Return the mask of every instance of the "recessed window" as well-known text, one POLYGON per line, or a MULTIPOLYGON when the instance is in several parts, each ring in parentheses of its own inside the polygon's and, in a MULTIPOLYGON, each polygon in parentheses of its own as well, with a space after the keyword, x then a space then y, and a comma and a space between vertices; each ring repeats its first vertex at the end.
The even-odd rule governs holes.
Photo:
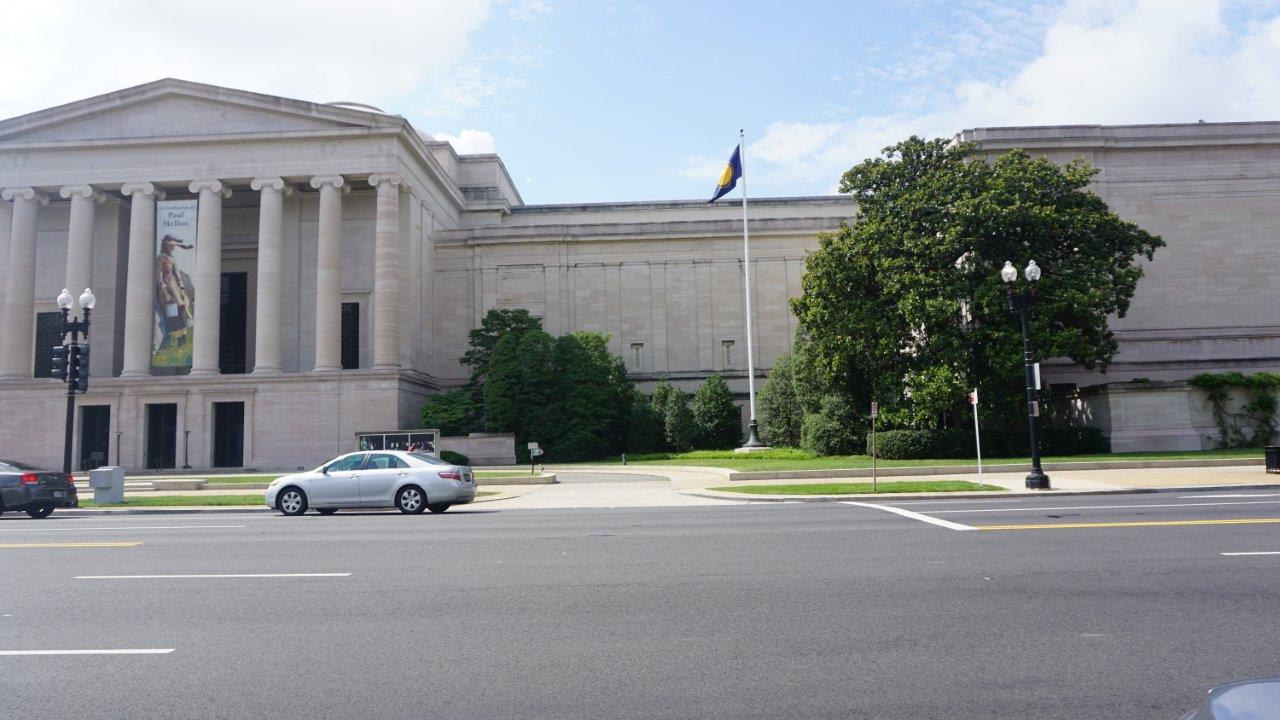
POLYGON ((64 340, 62 333, 62 318, 60 312, 42 312, 36 314, 36 322, 35 347, 33 369, 33 377, 45 379, 50 378, 52 373, 53 347, 62 345, 64 340))
POLYGON ((734 367, 734 348, 735 342, 732 340, 722 340, 722 360, 724 368, 730 368, 734 367))
POLYGON ((341 306, 341 365, 343 369, 358 369, 360 365, 360 306, 358 302, 344 302, 341 306))
POLYGON ((643 371, 643 355, 644 343, 631 343, 631 361, 630 366, 633 371, 643 371))

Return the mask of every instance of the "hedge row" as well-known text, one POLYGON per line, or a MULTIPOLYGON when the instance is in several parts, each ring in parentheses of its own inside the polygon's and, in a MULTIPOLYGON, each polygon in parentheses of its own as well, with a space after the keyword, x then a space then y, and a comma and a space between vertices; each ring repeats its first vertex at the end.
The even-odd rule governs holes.
MULTIPOLYGON (((878 432, 875 439, 876 456, 887 459, 971 458, 975 456, 975 443, 972 431, 957 429, 938 430, 890 430, 878 432)), ((1109 441, 1100 429, 1091 427, 1043 427, 1041 431, 1041 451, 1047 455, 1073 455, 1106 453, 1110 451, 1109 441)), ((983 456, 988 457, 1015 457, 1028 455, 1028 431, 984 430, 981 436, 983 456)), ((868 450, 872 446, 868 435, 868 450)))

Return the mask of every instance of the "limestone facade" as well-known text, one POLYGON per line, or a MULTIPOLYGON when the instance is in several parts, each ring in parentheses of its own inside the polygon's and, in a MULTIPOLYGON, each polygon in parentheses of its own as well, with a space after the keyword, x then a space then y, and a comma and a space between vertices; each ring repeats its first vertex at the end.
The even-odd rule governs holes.
MULTIPOLYGON (((54 312, 59 289, 94 289, 91 391, 77 399, 75 460, 91 414, 104 461, 136 469, 153 462, 154 422, 165 422, 175 466, 217 465, 230 426, 238 434, 240 466, 267 469, 308 467, 355 447, 357 432, 416 426, 423 397, 464 382, 467 334, 491 307, 528 308, 553 335, 580 329, 605 331, 643 389, 666 376, 691 389, 712 372, 721 372, 746 400, 740 206, 735 202, 676 201, 526 206, 497 155, 462 156, 419 133, 399 116, 339 105, 323 105, 174 80, 163 80, 0 122, 0 428, 0 455, 56 468, 61 464, 63 384, 34 376, 38 314, 54 312), (191 372, 151 367, 156 203, 167 198, 198 201, 194 274, 196 327, 191 372), (242 272, 246 283, 243 325, 221 323, 219 277, 242 272), (244 345, 243 366, 227 367, 219 352, 226 340, 244 345), (240 404, 244 416, 228 427, 219 414, 226 404, 240 404), (151 419, 153 405, 173 406, 176 418, 151 419)), ((1280 123, 1123 128, 980 129, 960 134, 992 151, 1020 145, 1060 160, 1082 155, 1103 169, 1096 187, 1114 208, 1170 242, 1152 264, 1127 317, 1115 321, 1122 352, 1107 377, 1090 374, 1061 361, 1045 364, 1049 382, 1083 387, 1143 378, 1174 381, 1210 369, 1280 369, 1276 246, 1280 226, 1280 123)), ((751 202, 753 324, 758 378, 789 345, 796 326, 786 300, 799 294, 805 254, 855 211, 849 197, 762 198, 751 202)), ((1151 418, 1108 424, 1113 433, 1129 432, 1134 450, 1171 430, 1146 428, 1162 414, 1156 401, 1151 418)))

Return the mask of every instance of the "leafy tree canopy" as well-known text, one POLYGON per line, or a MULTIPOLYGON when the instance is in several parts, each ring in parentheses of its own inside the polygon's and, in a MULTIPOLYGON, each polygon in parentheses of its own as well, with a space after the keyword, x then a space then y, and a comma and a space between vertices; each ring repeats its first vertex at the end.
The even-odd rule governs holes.
POLYGON ((833 391, 851 399, 860 414, 871 400, 910 406, 910 423, 927 426, 946 412, 963 408, 965 390, 976 385, 1011 418, 1021 412, 1018 392, 1022 375, 1021 335, 1016 317, 1010 313, 999 271, 1007 259, 1020 268, 1033 258, 1045 271, 1038 287, 1040 302, 1032 327, 1036 358, 1066 357, 1090 369, 1104 369, 1118 347, 1107 321, 1110 315, 1124 316, 1143 271, 1137 258, 1151 259, 1163 240, 1116 216, 1088 186, 1096 171, 1081 160, 1059 165, 1017 149, 993 158, 981 156, 974 145, 913 137, 854 167, 843 175, 839 189, 858 200, 857 221, 821 238, 819 249, 807 257, 802 296, 792 301, 805 345, 805 369, 833 391))
POLYGON ((742 417, 740 408, 734 403, 732 393, 723 377, 718 374, 712 374, 695 392, 692 404, 692 411, 697 428, 697 445, 702 448, 713 449, 730 449, 738 446, 742 438, 742 417))
POLYGON ((513 309, 493 308, 488 311, 481 322, 481 327, 471 330, 469 334, 469 348, 460 359, 461 363, 471 368, 470 383, 477 385, 483 383, 488 367, 490 356, 503 336, 510 334, 518 336, 531 329, 542 330, 541 321, 524 309, 513 309))

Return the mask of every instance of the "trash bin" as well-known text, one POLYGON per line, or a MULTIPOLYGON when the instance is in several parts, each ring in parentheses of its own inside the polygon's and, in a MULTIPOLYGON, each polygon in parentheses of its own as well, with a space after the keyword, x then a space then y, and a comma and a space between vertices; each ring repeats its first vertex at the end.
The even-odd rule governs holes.
POLYGON ((1266 472, 1271 473, 1280 473, 1280 446, 1269 446, 1264 449, 1266 472))
POLYGON ((99 504, 110 503, 122 503, 124 499, 124 471, 123 467, 104 466, 89 471, 89 478, 90 484, 94 491, 94 502, 99 504))

